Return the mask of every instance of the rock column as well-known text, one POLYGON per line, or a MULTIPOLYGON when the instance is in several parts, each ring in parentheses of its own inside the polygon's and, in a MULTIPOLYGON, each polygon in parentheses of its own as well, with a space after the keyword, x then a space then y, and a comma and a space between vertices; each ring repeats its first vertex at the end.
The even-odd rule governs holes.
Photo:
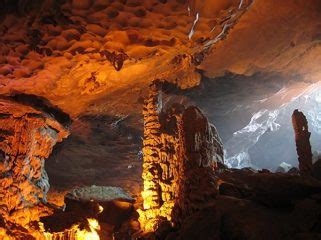
POLYGON ((305 116, 301 111, 295 110, 293 113, 292 118, 292 122, 294 130, 295 136, 296 147, 298 156, 299 166, 300 173, 303 175, 312 175, 312 154, 310 142, 310 136, 311 134, 308 129, 308 124, 307 120, 305 116))
POLYGON ((175 196, 175 190, 173 184, 175 171, 177 172, 170 163, 170 160, 174 161, 176 155, 175 144, 172 142, 176 140, 167 134, 162 134, 162 127, 160 122, 162 107, 162 103, 160 85, 154 82, 150 87, 150 91, 149 95, 145 100, 143 112, 144 118, 144 130, 143 153, 144 157, 142 178, 144 183, 144 189, 142 195, 144 202, 143 211, 140 211, 140 220, 146 231, 154 231, 157 227, 158 223, 163 219, 171 220, 171 209, 173 208, 175 196))
POLYGON ((144 202, 143 209, 139 210, 140 218, 140 223, 145 231, 155 231, 163 221, 168 221, 173 225, 178 224, 187 216, 200 209, 207 206, 216 195, 215 172, 218 162, 223 162, 223 149, 221 141, 214 127, 210 125, 207 119, 198 108, 194 107, 186 108, 179 104, 174 104, 165 111, 162 107, 161 90, 159 85, 153 84, 150 88, 150 94, 146 99, 143 112, 144 116, 143 172, 142 176, 144 184, 144 188, 142 195, 144 202))
POLYGON ((199 108, 193 106, 187 108, 182 115, 181 137, 182 151, 182 155, 180 161, 181 165, 179 177, 179 192, 175 208, 176 208, 175 217, 176 224, 180 224, 186 217, 213 204, 217 194, 216 176, 215 172, 218 166, 218 162, 223 163, 223 149, 222 144, 217 132, 213 133, 212 129, 214 130, 208 120, 203 114, 199 108))

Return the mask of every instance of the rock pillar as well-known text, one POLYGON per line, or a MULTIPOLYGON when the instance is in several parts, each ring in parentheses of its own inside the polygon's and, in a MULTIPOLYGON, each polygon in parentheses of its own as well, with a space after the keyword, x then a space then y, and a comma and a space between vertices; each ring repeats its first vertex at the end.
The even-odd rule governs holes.
POLYGON ((299 166, 300 173, 303 175, 312 175, 312 154, 310 142, 310 136, 311 134, 308 129, 308 124, 307 120, 305 116, 301 111, 295 110, 293 113, 292 118, 292 122, 294 130, 295 136, 296 147, 298 156, 299 166))
POLYGON ((202 208, 208 206, 215 197, 217 191, 215 181, 215 172, 218 162, 223 163, 223 149, 221 141, 214 127, 209 123, 207 118, 203 114, 197 107, 190 107, 186 108, 179 104, 175 104, 169 107, 164 110, 162 106, 162 93, 159 84, 151 84, 149 95, 145 101, 143 113, 144 117, 143 168, 143 172, 142 176, 144 184, 144 188, 142 195, 144 202, 143 209, 139 210, 141 224, 145 231, 155 231, 160 223, 165 220, 174 225, 180 223, 185 217, 202 208))

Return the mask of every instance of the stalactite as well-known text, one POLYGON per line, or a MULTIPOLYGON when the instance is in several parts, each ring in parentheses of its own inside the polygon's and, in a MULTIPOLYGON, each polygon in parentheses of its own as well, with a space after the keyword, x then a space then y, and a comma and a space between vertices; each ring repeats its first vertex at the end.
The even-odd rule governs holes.
POLYGON ((298 157, 300 174, 305 175, 312 175, 312 154, 310 142, 310 136, 311 134, 308 129, 308 124, 307 120, 305 116, 301 111, 295 110, 293 113, 292 118, 292 122, 294 130, 295 136, 296 146, 298 157))

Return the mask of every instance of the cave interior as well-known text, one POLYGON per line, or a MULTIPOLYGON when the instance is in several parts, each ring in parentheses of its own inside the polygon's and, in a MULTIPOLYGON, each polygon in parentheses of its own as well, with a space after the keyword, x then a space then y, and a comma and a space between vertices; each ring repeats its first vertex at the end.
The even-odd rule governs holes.
POLYGON ((0 240, 282 240, 321 240, 321 0, 53 0, 0 0, 0 240))

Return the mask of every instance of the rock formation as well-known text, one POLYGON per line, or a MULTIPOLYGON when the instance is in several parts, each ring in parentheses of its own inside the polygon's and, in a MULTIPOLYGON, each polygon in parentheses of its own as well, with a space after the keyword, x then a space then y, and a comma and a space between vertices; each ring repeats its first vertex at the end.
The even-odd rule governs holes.
POLYGON ((320 217, 321 211, 320 200, 321 186, 320 182, 312 178, 287 174, 263 172, 259 173, 251 169, 227 169, 217 172, 217 178, 220 179, 219 190, 219 194, 215 201, 215 205, 203 210, 197 212, 186 219, 180 229, 175 233, 162 239, 195 240, 213 239, 217 240, 232 239, 261 239, 263 240, 320 239, 320 225, 321 221, 320 217))
POLYGON ((312 154, 310 142, 310 136, 311 134, 308 129, 308 124, 307 120, 305 116, 301 111, 295 110, 293 113, 292 118, 292 122, 295 134, 296 147, 298 156, 299 166, 300 173, 303 175, 312 175, 312 154))
MULTIPOLYGON (((76 188, 66 194, 64 199, 65 207, 63 211, 61 209, 56 211, 52 215, 41 218, 45 235, 48 240, 59 240, 63 239, 74 240, 79 240, 83 239, 94 240, 99 239, 98 234, 103 239, 109 239, 113 234, 115 229, 119 230, 121 224, 128 220, 131 216, 133 212, 133 204, 135 200, 128 195, 121 187, 99 186, 94 185, 90 186, 76 188), (100 224, 107 224, 111 229, 106 234, 100 230, 100 224), (97 223, 96 226, 92 223, 97 223)), ((115 238, 119 240, 124 238, 115 238)))
POLYGON ((153 83, 148 97, 145 102, 143 114, 144 116, 144 143, 143 152, 144 156, 143 173, 144 188, 142 195, 144 202, 144 209, 139 211, 141 224, 145 231, 154 231, 163 220, 167 220, 172 224, 178 224, 188 215, 207 206, 216 195, 215 172, 218 162, 223 163, 223 149, 221 141, 215 129, 209 123, 207 119, 197 107, 185 107, 179 104, 175 104, 165 111, 162 107, 161 88, 159 83, 153 83))
POLYGON ((214 203, 210 200, 215 198, 217 193, 216 188, 215 170, 217 169, 219 163, 223 163, 223 158, 224 154, 222 145, 217 133, 212 131, 212 130, 216 128, 212 128, 207 119, 197 107, 189 107, 183 112, 182 119, 181 145, 183 145, 182 154, 180 161, 179 186, 179 192, 177 202, 176 222, 178 223, 195 212, 208 207, 210 205, 214 203))
POLYGON ((47 208, 42 206, 47 204, 46 195, 49 189, 48 177, 44 167, 45 160, 51 152, 55 144, 68 136, 68 132, 66 128, 48 114, 37 110, 31 107, 8 100, 0 100, 0 150, 1 156, 0 167, 1 171, 0 186, 0 216, 5 220, 6 224, 14 224, 18 226, 25 226, 34 220, 37 220, 41 214, 41 211, 47 208))
MULTIPOLYGON (((102 97, 115 91, 130 92, 137 89, 128 85, 135 85, 142 89, 148 86, 153 80, 161 78, 178 84, 183 88, 194 87, 200 83, 200 74, 196 69, 202 62, 209 49, 225 38, 233 27, 248 10, 252 4, 252 0, 242 0, 243 5, 239 8, 239 0, 228 1, 223 4, 217 1, 203 0, 192 1, 182 0, 141 0, 119 1, 67 0, 69 1, 53 0, 36 1, 32 0, 0 0, 0 76, 0 94, 10 94, 13 90, 27 94, 35 94, 46 98, 69 114, 79 116, 87 110, 87 106, 94 104, 102 97), (197 23, 193 24, 198 13, 199 17, 197 23)), ((125 109, 121 107, 116 109, 122 113, 138 112, 131 107, 139 97, 139 92, 135 92, 133 101, 129 99, 130 107, 125 109)), ((111 109, 114 104, 104 104, 105 108, 111 109)), ((111 98, 112 102, 122 100, 111 98)))

